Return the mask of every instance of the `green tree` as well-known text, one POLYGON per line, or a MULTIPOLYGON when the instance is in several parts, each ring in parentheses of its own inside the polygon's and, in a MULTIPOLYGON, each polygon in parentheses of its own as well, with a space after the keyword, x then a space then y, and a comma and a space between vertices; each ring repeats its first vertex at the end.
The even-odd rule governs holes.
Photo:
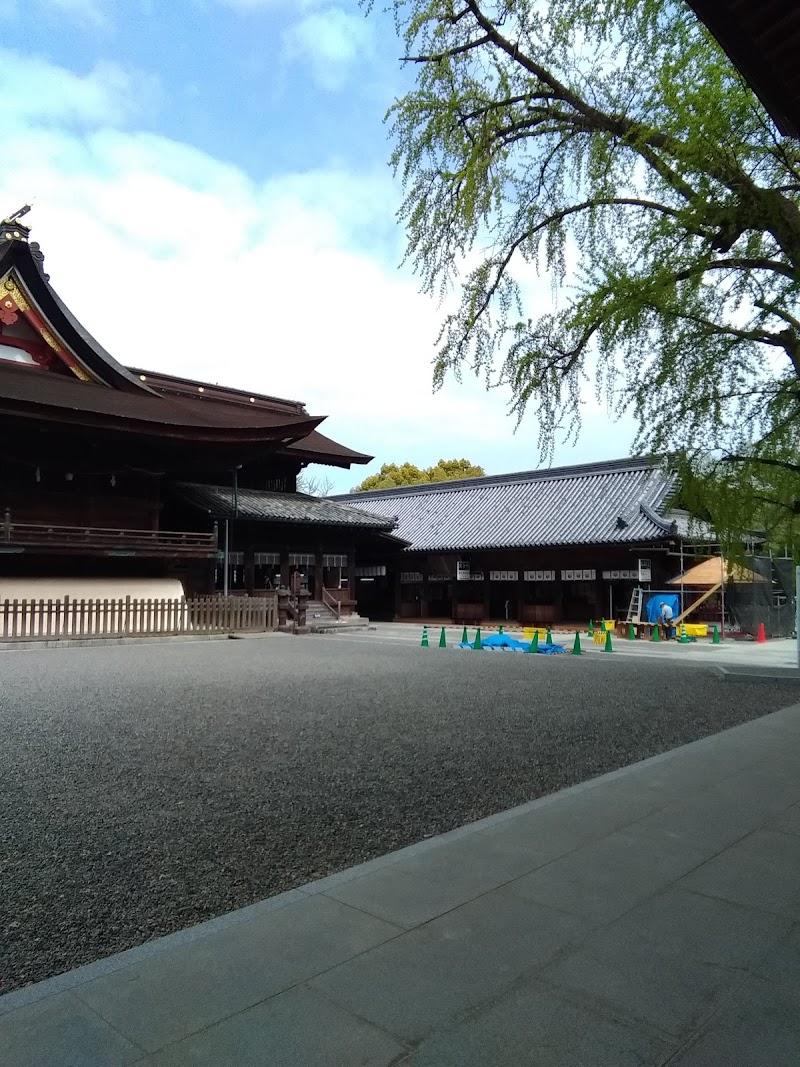
POLYGON ((395 488, 400 486, 450 481, 465 478, 480 477, 485 474, 484 469, 465 459, 454 459, 450 460, 440 459, 436 465, 422 469, 408 462, 401 465, 392 463, 383 464, 379 472, 368 477, 351 491, 362 492, 371 490, 395 488))
POLYGON ((591 380, 614 414, 634 413, 639 426, 636 448, 654 453, 675 452, 689 489, 707 502, 722 533, 756 522, 788 542, 800 518, 800 144, 784 139, 714 40, 681 0, 393 0, 395 18, 417 81, 389 112, 394 147, 392 160, 406 193, 400 213, 407 229, 407 255, 428 290, 439 294, 455 283, 461 302, 443 323, 434 372, 435 385, 466 367, 511 390, 514 415, 532 409, 546 456, 559 435, 572 440, 579 430, 584 383, 591 380), (550 275, 553 306, 527 306, 522 282, 537 271, 550 275))

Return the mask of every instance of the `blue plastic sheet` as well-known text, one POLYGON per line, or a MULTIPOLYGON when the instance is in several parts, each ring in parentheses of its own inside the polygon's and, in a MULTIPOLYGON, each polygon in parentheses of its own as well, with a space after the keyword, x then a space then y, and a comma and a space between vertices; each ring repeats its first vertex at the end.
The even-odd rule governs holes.
MULTIPOLYGON (((530 642, 516 639, 504 634, 497 634, 482 638, 480 650, 490 651, 494 650, 524 652, 528 652, 530 648, 530 642)), ((540 643, 537 650, 540 654, 556 654, 568 651, 564 647, 553 643, 540 643)), ((458 646, 463 649, 474 649, 474 642, 463 642, 458 646)))
POLYGON ((648 600, 645 607, 646 618, 649 623, 655 623, 660 620, 661 608, 663 602, 672 608, 673 618, 677 618, 680 613, 680 599, 677 594, 665 593, 658 593, 648 600))

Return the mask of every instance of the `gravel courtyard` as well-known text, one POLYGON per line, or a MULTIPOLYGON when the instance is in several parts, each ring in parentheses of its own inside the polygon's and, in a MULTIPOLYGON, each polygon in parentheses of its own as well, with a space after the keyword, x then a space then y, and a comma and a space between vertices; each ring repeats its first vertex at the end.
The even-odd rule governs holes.
POLYGON ((404 845, 796 702, 797 687, 777 682, 725 682, 705 667, 613 657, 482 655, 336 637, 263 639, 0 653, 0 929, 0 993, 238 907, 404 845))

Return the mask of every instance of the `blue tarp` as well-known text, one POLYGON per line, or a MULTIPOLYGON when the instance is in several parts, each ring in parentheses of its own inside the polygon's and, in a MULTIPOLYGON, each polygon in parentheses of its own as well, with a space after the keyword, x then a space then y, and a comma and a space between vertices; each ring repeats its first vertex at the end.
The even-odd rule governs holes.
POLYGON ((680 599, 677 594, 667 593, 657 593, 648 600, 645 607, 646 618, 649 623, 654 623, 660 620, 661 609, 660 605, 664 603, 671 607, 673 612, 673 619, 678 617, 680 613, 680 599))
MULTIPOLYGON (((481 650, 507 650, 521 652, 529 652, 530 642, 516 639, 504 634, 496 634, 481 639, 481 650)), ((538 652, 544 654, 555 654, 567 651, 564 647, 556 644, 540 643, 538 647, 538 652)), ((458 646, 463 649, 474 649, 474 643, 463 642, 458 646)))

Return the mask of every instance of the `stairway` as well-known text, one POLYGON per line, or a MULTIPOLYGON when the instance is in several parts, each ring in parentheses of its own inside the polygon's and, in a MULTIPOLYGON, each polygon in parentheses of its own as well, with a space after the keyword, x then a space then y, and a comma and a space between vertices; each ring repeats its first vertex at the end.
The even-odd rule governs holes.
POLYGON ((344 615, 338 621, 335 612, 321 601, 309 600, 307 604, 306 617, 306 623, 310 628, 312 633, 326 633, 359 630, 366 630, 369 625, 369 620, 356 614, 344 615))

